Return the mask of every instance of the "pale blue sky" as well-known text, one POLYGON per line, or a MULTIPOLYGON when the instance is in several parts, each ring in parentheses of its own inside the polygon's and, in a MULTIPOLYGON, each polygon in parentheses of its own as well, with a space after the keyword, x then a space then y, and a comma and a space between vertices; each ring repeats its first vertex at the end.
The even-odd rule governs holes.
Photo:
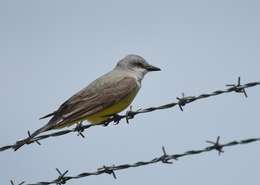
MULTIPOLYGON (((102 74, 112 69, 119 59, 130 53, 139 54, 152 64, 162 68, 162 72, 152 73, 146 76, 142 89, 133 103, 134 109, 159 105, 173 101, 184 92, 188 95, 195 95, 223 88, 226 83, 235 82, 238 76, 242 77, 242 82, 259 81, 260 57, 260 1, 225 0, 215 1, 198 0, 174 1, 118 1, 71 1, 65 0, 25 1, 14 1, 0 0, 0 82, 1 86, 0 97, 1 104, 0 109, 0 145, 11 144, 17 139, 26 136, 27 129, 34 130, 46 123, 37 119, 54 110, 64 101, 74 93, 102 74)), ((161 146, 165 145, 169 153, 180 153, 190 149, 206 147, 205 140, 214 140, 218 135, 222 137, 222 141, 252 137, 259 137, 259 95, 260 87, 248 90, 249 99, 237 94, 229 94, 201 101, 188 105, 183 113, 176 109, 165 110, 136 117, 130 125, 122 124, 105 128, 94 128, 85 133, 88 137, 84 140, 72 134, 62 137, 43 141, 41 147, 34 145, 27 146, 16 152, 9 151, 0 153, 0 184, 8 184, 10 179, 31 183, 46 180, 51 180, 56 177, 56 166, 62 170, 70 170, 70 176, 85 171, 92 171, 101 166, 133 162, 150 159, 161 154, 161 146)), ((249 145, 227 149, 221 158, 214 152, 197 156, 184 158, 172 165, 156 165, 118 172, 116 181, 108 175, 98 176, 68 182, 72 185, 95 184, 101 185, 128 184, 183 184, 239 185, 259 183, 259 162, 260 148, 258 143, 249 145)))

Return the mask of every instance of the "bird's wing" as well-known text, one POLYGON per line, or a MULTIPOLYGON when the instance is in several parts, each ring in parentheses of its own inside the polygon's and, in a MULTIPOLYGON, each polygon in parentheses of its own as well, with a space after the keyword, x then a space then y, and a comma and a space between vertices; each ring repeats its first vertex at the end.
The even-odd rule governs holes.
POLYGON ((62 104, 58 110, 53 113, 53 118, 49 121, 48 125, 49 129, 62 126, 68 123, 72 123, 80 120, 88 116, 96 113, 112 105, 128 95, 134 90, 139 87, 138 86, 135 78, 125 76, 116 80, 106 80, 101 82, 97 80, 96 83, 91 83, 93 84, 82 90, 73 96, 68 100, 62 104))

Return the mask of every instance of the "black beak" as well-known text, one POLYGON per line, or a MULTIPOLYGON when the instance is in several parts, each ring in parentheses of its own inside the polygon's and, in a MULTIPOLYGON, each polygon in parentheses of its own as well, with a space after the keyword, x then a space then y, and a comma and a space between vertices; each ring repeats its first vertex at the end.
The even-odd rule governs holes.
POLYGON ((157 67, 150 65, 149 65, 145 67, 148 71, 161 71, 161 69, 157 67))

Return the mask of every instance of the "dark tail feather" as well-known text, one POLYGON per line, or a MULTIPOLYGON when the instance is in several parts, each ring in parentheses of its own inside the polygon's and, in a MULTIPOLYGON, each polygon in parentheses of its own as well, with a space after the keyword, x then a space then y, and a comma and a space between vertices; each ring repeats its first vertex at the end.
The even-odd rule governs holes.
MULTIPOLYGON (((56 116, 53 116, 49 121, 47 124, 42 127, 38 129, 30 135, 30 138, 33 138, 38 135, 42 133, 50 130, 54 128, 55 128, 56 123, 60 120, 60 118, 56 116)), ((51 117, 49 116, 56 114, 54 113, 56 112, 52 113, 43 117, 42 119, 46 118, 47 117, 51 117)))
POLYGON ((53 112, 44 116, 38 119, 41 119, 39 120, 44 119, 55 115, 56 111, 54 112, 53 112))
POLYGON ((40 134, 49 130, 52 128, 49 124, 46 125, 38 129, 31 134, 30 133, 30 138, 33 138, 40 134))
POLYGON ((54 127, 53 123, 57 121, 58 119, 54 116, 47 124, 33 132, 33 133, 29 135, 30 136, 26 138, 17 142, 15 148, 14 146, 14 151, 16 151, 24 145, 26 144, 30 144, 31 143, 33 138, 34 138, 38 135, 42 133, 50 130, 54 128, 54 127))
POLYGON ((41 133, 47 131, 51 129, 49 125, 48 124, 44 126, 39 129, 38 129, 34 132, 31 134, 28 135, 30 136, 26 138, 18 141, 16 142, 16 146, 14 147, 14 151, 16 151, 24 145, 26 144, 30 144, 33 138, 40 134, 41 133))
POLYGON ((38 129, 34 132, 31 134, 31 138, 33 138, 38 135, 42 133, 50 130, 54 128, 55 128, 56 124, 60 119, 59 117, 54 115, 55 113, 56 112, 49 114, 41 118, 42 119, 52 116, 53 116, 49 121, 47 124, 42 127, 38 129))

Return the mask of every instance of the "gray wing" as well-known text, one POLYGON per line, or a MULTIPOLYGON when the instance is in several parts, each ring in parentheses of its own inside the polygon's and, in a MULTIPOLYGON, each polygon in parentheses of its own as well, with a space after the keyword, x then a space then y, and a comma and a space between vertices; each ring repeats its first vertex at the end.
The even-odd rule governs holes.
POLYGON ((131 77, 121 77, 116 80, 111 79, 111 81, 104 79, 95 81, 86 88, 82 90, 73 96, 61 105, 58 110, 44 117, 53 116, 52 118, 45 127, 46 127, 45 131, 49 130, 56 127, 61 127, 66 124, 75 122, 84 118, 88 116, 96 113, 111 105, 125 97, 133 90, 137 90, 138 86, 135 79, 131 77))

